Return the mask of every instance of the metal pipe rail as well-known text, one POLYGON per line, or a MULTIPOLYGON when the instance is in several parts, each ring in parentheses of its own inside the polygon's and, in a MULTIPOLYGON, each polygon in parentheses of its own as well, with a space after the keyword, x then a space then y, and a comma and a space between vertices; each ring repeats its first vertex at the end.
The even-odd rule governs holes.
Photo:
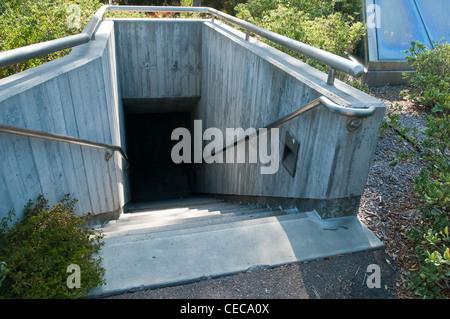
POLYGON ((351 130, 353 130, 360 126, 362 118, 369 117, 375 113, 376 109, 373 105, 368 108, 350 108, 341 106, 333 102, 329 99, 323 96, 322 96, 310 102, 304 106, 289 114, 270 124, 265 126, 264 128, 268 129, 276 127, 290 120, 295 118, 304 113, 320 105, 321 104, 327 108, 330 112, 336 113, 340 115, 350 117, 350 121, 354 120, 353 125, 357 124, 357 127, 351 127, 351 130))
POLYGON ((204 160, 206 160, 217 155, 217 154, 224 153, 229 149, 236 147, 240 143, 246 141, 255 136, 259 136, 261 129, 269 129, 277 127, 286 122, 297 117, 302 114, 308 111, 313 109, 321 104, 320 98, 317 98, 304 106, 272 123, 256 130, 253 134, 247 135, 239 140, 226 146, 214 153, 209 156, 204 160))
POLYGON ((321 104, 327 108, 330 112, 336 113, 340 115, 350 117, 349 121, 347 123, 347 128, 349 131, 353 131, 360 127, 362 123, 362 119, 368 117, 372 116, 376 110, 375 106, 372 105, 368 108, 352 108, 341 106, 333 102, 329 99, 324 96, 322 96, 310 102, 306 105, 289 114, 270 124, 264 127, 268 129, 271 128, 276 127, 320 105, 321 104))
POLYGON ((227 150, 236 146, 240 143, 248 140, 255 135, 258 136, 262 129, 269 129, 277 127, 301 115, 302 114, 315 108, 322 104, 325 107, 332 112, 344 116, 351 117, 347 123, 347 129, 352 132, 361 126, 363 118, 369 117, 375 113, 376 109, 373 105, 368 108, 350 108, 341 106, 333 102, 329 99, 323 96, 320 97, 315 99, 302 107, 283 117, 257 130, 253 133, 229 145, 209 156, 206 159, 213 157, 217 154, 222 152, 226 152, 227 150))
MULTIPOLYGON (((93 147, 97 148, 108 149, 112 151, 117 151, 129 164, 129 159, 120 146, 112 145, 103 143, 95 142, 89 140, 72 137, 67 136, 58 134, 39 131, 10 125, 0 124, 0 132, 30 137, 38 138, 55 141, 63 142, 85 146, 93 147)), ((108 161, 112 154, 107 154, 104 159, 108 161)))
POLYGON ((91 19, 80 34, 18 48, 0 53, 0 68, 15 64, 55 52, 66 49, 86 43, 94 39, 96 30, 99 24, 104 18, 106 11, 151 12, 172 12, 201 13, 210 14, 213 22, 215 17, 219 18, 233 24, 246 30, 246 40, 249 40, 249 34, 251 32, 279 45, 313 59, 330 67, 327 83, 331 85, 334 84, 335 70, 341 71, 354 77, 360 77, 364 72, 364 67, 360 64, 345 58, 292 39, 265 29, 212 8, 206 7, 181 7, 159 6, 111 6, 105 5, 100 8, 91 19))

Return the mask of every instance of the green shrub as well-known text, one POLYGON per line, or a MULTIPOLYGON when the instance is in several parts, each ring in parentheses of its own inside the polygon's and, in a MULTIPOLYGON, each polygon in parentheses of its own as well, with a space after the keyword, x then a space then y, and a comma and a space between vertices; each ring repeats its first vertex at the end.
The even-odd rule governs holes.
POLYGON ((418 229, 414 229, 409 232, 408 236, 416 245, 415 252, 420 262, 420 269, 416 272, 408 272, 408 286, 418 297, 428 299, 445 298, 449 298, 449 288, 448 283, 450 276, 450 252, 448 247, 450 243, 450 239, 447 225, 443 231, 436 232, 435 230, 424 225, 418 229))
MULTIPOLYGON (((413 85, 416 89, 414 92, 404 91, 403 95, 416 102, 431 108, 435 112, 445 112, 448 114, 450 107, 450 44, 445 42, 443 38, 440 42, 434 42, 435 48, 431 51, 423 44, 417 41, 412 43, 412 47, 404 53, 407 53, 406 59, 409 63, 416 71, 411 76, 409 83, 413 85)), ((404 77, 409 77, 406 73, 404 77)))
MULTIPOLYGON (((79 0, 75 1, 59 0, 10 0, 0 2, 0 51, 4 51, 80 33, 91 17, 102 4, 97 0, 79 0), (75 4, 79 9, 73 10, 75 4), (76 16, 77 21, 73 20, 76 16)), ((5 68, 0 68, 0 78, 34 67, 43 63, 60 57, 69 53, 70 49, 50 54, 46 56, 34 59, 5 68)))
POLYGON ((420 298, 450 298, 450 264, 449 253, 450 239, 448 231, 450 224, 449 214, 450 205, 450 122, 446 113, 439 116, 428 116, 425 130, 420 131, 415 128, 404 127, 399 122, 399 114, 388 113, 389 120, 388 126, 399 133, 399 139, 404 142, 405 148, 397 152, 395 159, 390 163, 391 167, 402 161, 413 161, 424 165, 419 174, 414 178, 415 182, 414 189, 423 199, 423 203, 418 209, 420 213, 419 225, 405 234, 415 246, 414 252, 418 258, 421 267, 416 271, 408 273, 408 287, 420 298))
POLYGON ((355 0, 346 1, 314 0, 307 1, 301 0, 250 0, 245 3, 239 4, 235 8, 237 13, 240 18, 248 20, 250 22, 258 24, 262 22, 267 15, 281 6, 297 10, 307 14, 312 19, 319 17, 326 17, 336 12, 335 7, 335 3, 340 3, 341 7, 339 11, 350 20, 358 20, 361 12, 361 0, 355 0))
MULTIPOLYGON (((359 21, 357 15, 353 10, 360 10, 361 6, 360 1, 348 1, 344 3, 342 12, 336 12, 334 8, 335 1, 320 0, 310 1, 290 1, 280 0, 272 1, 264 0, 262 1, 250 0, 246 3, 237 5, 236 9, 238 17, 272 31, 296 40, 341 56, 347 56, 355 52, 360 41, 365 32, 363 24, 359 21)), ((304 57, 297 53, 290 51, 279 45, 273 45, 282 51, 302 60, 307 63, 323 71, 327 72, 328 68, 311 59, 304 57)))
POLYGON ((24 219, 15 223, 12 227, 7 225, 11 223, 14 212, 10 212, 7 218, 3 218, 0 228, 0 260, 5 261, 4 278, 0 290, 0 297, 7 298, 78 298, 87 296, 88 292, 95 287, 104 284, 102 277, 104 273, 104 269, 100 267, 101 258, 95 256, 103 244, 101 240, 102 236, 83 226, 87 216, 76 216, 74 209, 75 200, 70 200, 68 195, 55 205, 50 208, 46 199, 41 194, 34 203, 29 201, 24 210, 24 219), (80 266, 81 288, 69 288, 66 281, 70 275, 67 271, 67 267, 72 264, 80 266))
POLYGON ((1 288, 3 281, 6 275, 6 263, 2 261, 0 261, 0 288, 1 288))
POLYGON ((399 114, 389 113, 384 128, 390 127, 396 131, 406 147, 398 152, 395 158, 390 165, 395 165, 401 161, 415 161, 425 166, 415 178, 414 190, 423 198, 423 204, 419 207, 420 215, 419 225, 405 234, 415 246, 414 251, 418 258, 420 266, 417 271, 408 273, 408 286, 419 298, 450 298, 450 254, 449 250, 450 242, 449 232, 450 220, 450 122, 448 113, 449 107, 449 90, 450 78, 448 74, 450 67, 449 45, 445 43, 436 46, 435 50, 429 50, 422 44, 414 41, 410 50, 409 60, 416 68, 416 72, 411 78, 410 82, 414 89, 415 93, 406 92, 407 96, 415 102, 431 107, 434 113, 426 118, 426 125, 423 130, 402 126, 399 121, 399 114))

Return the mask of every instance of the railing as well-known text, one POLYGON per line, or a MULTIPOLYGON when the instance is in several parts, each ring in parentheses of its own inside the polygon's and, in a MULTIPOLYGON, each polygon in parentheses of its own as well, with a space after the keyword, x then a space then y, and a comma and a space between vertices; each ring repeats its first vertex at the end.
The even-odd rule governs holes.
POLYGON ((339 106, 324 96, 315 99, 302 107, 283 117, 257 130, 253 133, 244 137, 237 141, 228 145, 207 157, 206 160, 215 156, 220 153, 224 153, 228 150, 236 146, 240 143, 248 140, 254 136, 258 136, 262 129, 269 129, 277 127, 317 107, 322 104, 325 107, 331 112, 350 117, 347 123, 347 129, 352 132, 361 126, 363 118, 368 117, 374 114, 377 109, 373 106, 364 109, 360 108, 351 108, 339 106))
MULTIPOLYGON (((97 148, 108 149, 112 151, 117 151, 129 164, 129 159, 120 146, 113 145, 102 143, 92 141, 58 134, 39 131, 10 125, 0 124, 0 132, 24 136, 49 140, 63 142, 85 146, 93 147, 97 148)), ((105 156, 105 160, 107 161, 111 158, 112 154, 107 153, 105 156)))
POLYGON ((266 126, 267 129, 271 128, 276 127, 320 105, 321 104, 327 108, 330 111, 341 115, 350 117, 352 121, 352 124, 350 124, 349 130, 353 130, 359 127, 361 123, 361 118, 368 117, 374 114, 375 110, 376 110, 374 106, 370 106, 369 108, 350 108, 341 106, 333 102, 327 98, 323 96, 321 96, 295 111, 266 126))
POLYGON ((249 40, 250 33, 253 33, 279 45, 313 59, 330 67, 327 83, 333 86, 336 70, 343 72, 357 78, 361 76, 364 72, 364 66, 353 61, 278 34, 209 7, 184 7, 154 6, 102 6, 95 14, 80 34, 18 48, 0 53, 0 68, 22 62, 48 54, 66 49, 86 43, 94 39, 96 30, 99 24, 104 18, 106 11, 151 12, 172 12, 201 13, 210 14, 213 22, 215 17, 219 18, 246 30, 246 40, 249 40))
POLYGON ((321 96, 306 105, 276 121, 266 126, 267 129, 271 128, 276 127, 320 105, 321 104, 327 108, 330 111, 337 114, 349 117, 347 124, 347 129, 350 131, 354 131, 360 127, 362 123, 363 118, 369 117, 375 113, 376 109, 373 105, 368 108, 354 108, 344 107, 337 104, 325 97, 321 96))

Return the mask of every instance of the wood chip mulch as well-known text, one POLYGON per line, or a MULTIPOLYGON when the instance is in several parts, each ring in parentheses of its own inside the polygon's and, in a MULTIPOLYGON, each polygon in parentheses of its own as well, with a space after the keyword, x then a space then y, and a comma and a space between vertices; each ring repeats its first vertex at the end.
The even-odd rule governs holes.
MULTIPOLYGON (((401 163, 393 167, 389 166, 393 156, 403 145, 397 138, 396 133, 391 130, 387 131, 380 135, 373 163, 368 178, 365 192, 362 198, 358 217, 369 229, 373 231, 386 246, 386 253, 395 261, 399 278, 396 287, 398 298, 417 298, 406 287, 406 272, 413 272, 419 268, 418 261, 413 251, 415 245, 405 236, 406 232, 417 225, 419 213, 417 207, 422 204, 421 198, 414 192, 414 178, 420 171, 421 165, 411 163, 401 163)), ((422 107, 399 97, 401 91, 410 88, 407 86, 387 86, 380 88, 372 88, 370 94, 386 103, 386 120, 388 112, 395 112, 400 114, 400 121, 403 125, 423 127, 426 117, 430 112, 422 107), (399 110, 398 105, 403 107, 399 110)))

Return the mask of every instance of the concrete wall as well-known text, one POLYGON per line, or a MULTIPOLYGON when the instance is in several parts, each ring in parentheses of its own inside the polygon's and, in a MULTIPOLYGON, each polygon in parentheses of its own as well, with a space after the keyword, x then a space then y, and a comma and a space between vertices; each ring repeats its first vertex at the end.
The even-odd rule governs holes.
MULTIPOLYGON (((383 103, 339 81, 333 86, 327 85, 325 74, 254 39, 245 42, 245 34, 218 22, 214 23, 206 20, 160 19, 150 20, 118 19, 103 22, 97 32, 95 41, 77 48, 68 56, 7 78, 0 81, 0 122, 45 131, 119 145, 126 149, 123 108, 126 103, 129 113, 191 112, 191 120, 202 119, 204 128, 215 127, 225 132, 226 128, 260 128, 299 108, 319 96, 325 96, 342 105, 357 107, 377 106, 376 115, 364 120, 360 128, 353 132, 346 130, 349 118, 333 113, 321 106, 281 126, 279 152, 281 160, 287 130, 300 144, 296 173, 293 178, 281 164, 276 175, 261 175, 260 164, 211 164, 195 165, 193 183, 197 192, 262 202, 295 206, 302 210, 316 209, 324 218, 355 214, 364 188, 385 107, 383 103), (189 107, 178 107, 183 100, 188 100, 189 107)), ((0 217, 12 208, 20 213, 26 201, 42 193, 53 203, 67 193, 82 199, 77 207, 80 212, 104 213, 119 211, 130 198, 128 178, 119 154, 106 163, 103 150, 0 133, 0 217)))
MULTIPOLYGON (((304 210, 316 209, 323 217, 331 217, 356 214, 360 197, 363 193, 385 107, 383 103, 339 81, 334 87, 326 84, 326 75, 274 49, 255 40, 248 42, 243 39, 244 34, 224 25, 206 22, 203 28, 203 43, 207 44, 202 47, 202 97, 193 117, 203 119, 203 127, 218 127, 224 132, 226 128, 260 128, 301 107, 321 95, 325 96, 338 103, 359 107, 377 106, 376 114, 364 120, 361 127, 352 133, 347 130, 348 117, 336 114, 321 106, 291 121, 280 126, 280 143, 279 147, 280 161, 283 153, 286 130, 300 143, 295 174, 293 178, 280 163, 279 171, 272 175, 261 175, 260 170, 261 164, 206 164, 196 167, 197 192, 243 196, 250 199, 297 207, 304 210)), ((252 145, 247 142, 247 149, 252 145)))
MULTIPOLYGON (((115 41, 112 22, 103 22, 97 32, 95 41, 73 49, 72 53, 67 56, 40 66, 0 80, 0 123, 66 135, 125 147, 121 98, 117 89, 118 81, 116 72, 115 41)), ((116 151, 113 158, 106 162, 105 157, 106 150, 57 142, 0 133, 0 217, 5 216, 9 210, 15 209, 18 217, 22 217, 23 207, 29 199, 35 200, 38 194, 42 194, 53 204, 60 200, 64 194, 69 193, 75 198, 80 199, 76 207, 79 214, 90 212, 95 214, 119 212, 129 196, 127 188, 127 176, 123 169, 126 164, 116 151)))
POLYGON ((117 19, 115 29, 117 41, 118 71, 121 80, 120 91, 127 110, 131 113, 190 111, 192 120, 202 119, 203 128, 216 127, 225 132, 226 128, 260 128, 295 110, 320 96, 325 96, 342 105, 363 108, 374 104, 377 108, 376 114, 363 122, 362 126, 355 132, 348 132, 347 127, 348 118, 332 113, 322 106, 280 127, 280 159, 284 148, 285 132, 289 131, 300 143, 299 157, 296 166, 296 173, 293 178, 281 164, 278 173, 271 175, 260 175, 260 164, 211 164, 195 165, 193 188, 196 192, 243 198, 255 201, 268 201, 272 204, 294 205, 305 210, 316 209, 324 217, 330 217, 355 214, 364 188, 385 107, 383 103, 339 81, 333 86, 326 85, 326 74, 308 66, 254 39, 249 42, 244 40, 244 34, 219 22, 213 23, 204 20, 162 19, 140 21, 133 19, 117 19), (191 100, 189 108, 177 107, 178 98, 200 97, 199 102, 195 106, 195 99, 191 100))
POLYGON ((155 99, 166 100, 164 111, 171 111, 178 103, 167 103, 179 98, 201 97, 201 85, 202 21, 189 19, 161 19, 151 20, 115 19, 115 31, 117 42, 118 72, 121 80, 120 89, 123 98, 128 107, 133 109, 138 108, 141 112, 147 107, 151 107, 155 99))

